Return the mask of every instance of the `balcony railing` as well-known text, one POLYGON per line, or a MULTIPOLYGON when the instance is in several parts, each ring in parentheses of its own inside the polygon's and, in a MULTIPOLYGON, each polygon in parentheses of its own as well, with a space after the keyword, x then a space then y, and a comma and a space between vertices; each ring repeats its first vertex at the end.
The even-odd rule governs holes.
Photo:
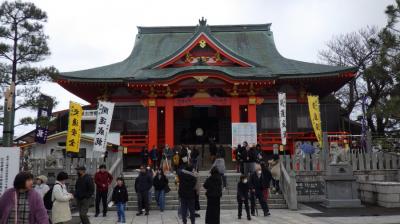
POLYGON ((82 120, 96 120, 97 114, 97 110, 84 110, 83 113, 82 120))

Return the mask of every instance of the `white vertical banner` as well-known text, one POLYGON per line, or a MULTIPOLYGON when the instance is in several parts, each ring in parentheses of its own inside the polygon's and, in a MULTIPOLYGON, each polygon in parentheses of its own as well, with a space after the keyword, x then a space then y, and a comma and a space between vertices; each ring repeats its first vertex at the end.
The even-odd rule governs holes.
POLYGON ((279 119, 281 134, 282 145, 286 145, 287 143, 286 135, 287 131, 286 112, 286 93, 282 92, 278 92, 278 106, 279 112, 278 110, 279 115, 279 119))
POLYGON ((104 152, 106 151, 107 143, 107 136, 109 132, 111 124, 113 113, 114 107, 114 103, 111 102, 99 101, 98 105, 97 114, 96 125, 94 139, 94 144, 93 151, 96 152, 104 152))
POLYGON ((16 147, 0 147, 0 195, 2 195, 6 189, 13 187, 13 182, 20 169, 20 148, 16 147))

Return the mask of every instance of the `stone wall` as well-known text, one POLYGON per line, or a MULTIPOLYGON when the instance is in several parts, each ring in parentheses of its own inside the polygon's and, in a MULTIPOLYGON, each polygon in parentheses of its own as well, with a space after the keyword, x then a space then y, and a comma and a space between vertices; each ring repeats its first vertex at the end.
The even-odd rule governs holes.
MULTIPOLYGON (((325 183, 324 181, 325 171, 300 171, 296 173, 297 190, 297 194, 298 202, 322 202, 325 197, 325 183)), ((357 182, 373 181, 388 182, 396 182, 400 181, 399 177, 400 175, 400 170, 365 170, 363 171, 353 171, 354 176, 357 178, 357 182)))

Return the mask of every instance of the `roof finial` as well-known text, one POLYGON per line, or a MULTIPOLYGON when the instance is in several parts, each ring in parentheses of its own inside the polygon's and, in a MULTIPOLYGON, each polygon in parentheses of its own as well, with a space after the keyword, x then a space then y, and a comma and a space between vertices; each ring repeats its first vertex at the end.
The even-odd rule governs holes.
POLYGON ((199 21, 200 26, 206 26, 207 24, 207 19, 203 19, 205 18, 203 16, 199 21))

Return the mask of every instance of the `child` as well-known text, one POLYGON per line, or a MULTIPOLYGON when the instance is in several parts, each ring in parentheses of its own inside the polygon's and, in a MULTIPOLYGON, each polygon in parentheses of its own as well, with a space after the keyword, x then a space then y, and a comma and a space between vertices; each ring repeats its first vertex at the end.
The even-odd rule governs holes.
POLYGON ((113 192, 112 197, 112 201, 115 205, 116 203, 118 218, 118 223, 125 223, 125 213, 126 203, 128 200, 128 194, 127 189, 124 183, 124 179, 120 177, 118 177, 117 180, 117 184, 114 189, 113 192))
POLYGON ((249 208, 249 202, 248 204, 249 196, 249 184, 247 178, 247 176, 243 175, 241 175, 240 180, 237 186, 237 191, 238 211, 238 219, 241 219, 242 213, 242 206, 244 202, 247 218, 248 220, 252 220, 251 219, 249 208))

